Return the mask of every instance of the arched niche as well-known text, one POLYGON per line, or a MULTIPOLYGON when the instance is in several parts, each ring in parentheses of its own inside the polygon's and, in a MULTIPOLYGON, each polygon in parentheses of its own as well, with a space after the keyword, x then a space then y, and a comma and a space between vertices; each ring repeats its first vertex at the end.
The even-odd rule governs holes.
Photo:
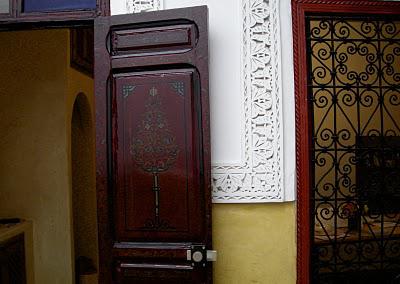
POLYGON ((94 131, 90 104, 85 94, 79 93, 76 98, 73 107, 71 123, 71 153, 72 195, 73 253, 73 258, 75 262, 75 269, 76 283, 79 283, 79 277, 84 277, 93 279, 97 277, 98 254, 96 200, 95 175, 95 167, 94 163, 95 159, 94 150, 94 131))

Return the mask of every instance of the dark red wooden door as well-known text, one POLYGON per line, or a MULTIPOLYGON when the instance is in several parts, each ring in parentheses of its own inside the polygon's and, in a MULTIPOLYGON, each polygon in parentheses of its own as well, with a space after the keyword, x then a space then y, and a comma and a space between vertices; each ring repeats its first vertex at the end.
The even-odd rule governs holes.
POLYGON ((95 24, 96 137, 97 178, 100 257, 100 283, 212 283, 211 266, 206 260, 206 250, 211 248, 209 107, 208 102, 208 61, 207 6, 139 14, 97 18, 95 24))

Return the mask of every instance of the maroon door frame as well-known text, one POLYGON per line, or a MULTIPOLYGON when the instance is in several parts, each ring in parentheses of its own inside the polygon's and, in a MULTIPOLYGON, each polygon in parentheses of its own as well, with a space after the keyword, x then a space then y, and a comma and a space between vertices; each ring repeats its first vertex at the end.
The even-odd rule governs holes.
POLYGON ((310 134, 312 129, 309 105, 307 98, 307 73, 308 67, 306 53, 306 34, 305 15, 311 13, 332 13, 365 14, 400 14, 400 2, 373 1, 371 0, 292 0, 293 39, 294 57, 295 102, 296 136, 296 159, 297 181, 297 196, 298 200, 297 209, 297 284, 308 284, 310 280, 310 273, 311 225, 309 188, 311 183, 310 150, 312 143, 310 134))

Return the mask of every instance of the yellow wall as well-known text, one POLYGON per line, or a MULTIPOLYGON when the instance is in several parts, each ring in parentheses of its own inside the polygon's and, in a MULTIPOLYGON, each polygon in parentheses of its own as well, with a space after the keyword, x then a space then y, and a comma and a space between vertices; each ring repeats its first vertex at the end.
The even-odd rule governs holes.
POLYGON ((72 239, 71 234, 71 191, 70 138, 71 118, 74 99, 78 92, 84 92, 89 95, 89 101, 93 100, 93 88, 91 79, 85 78, 69 68, 69 30, 35 30, 37 31, 0 32, 0 60, 1 64, 0 81, 0 217, 20 217, 33 220, 34 232, 34 260, 36 284, 73 283, 72 239))
POLYGON ((296 283, 296 248, 295 203, 268 204, 213 204, 213 239, 214 247, 218 252, 218 260, 214 266, 214 284, 253 284, 257 283, 274 284, 296 283))
POLYGON ((0 33, 0 51, 2 66, 0 74, 0 110, 1 114, 0 123, 1 136, 0 151, 0 216, 22 217, 33 220, 34 232, 34 255, 36 283, 71 283, 71 265, 70 249, 71 240, 68 228, 70 229, 69 208, 68 152, 66 126, 67 67, 66 63, 67 57, 68 31, 46 31, 14 32, 0 33))

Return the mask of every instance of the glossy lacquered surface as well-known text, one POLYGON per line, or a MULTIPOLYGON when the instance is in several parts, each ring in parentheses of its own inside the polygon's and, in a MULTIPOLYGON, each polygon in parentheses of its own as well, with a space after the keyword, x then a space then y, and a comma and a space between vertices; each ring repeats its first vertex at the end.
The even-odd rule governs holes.
POLYGON ((197 265, 187 258, 187 252, 195 244, 211 250, 211 206, 208 77, 207 7, 192 8, 99 18, 95 23, 96 136, 97 181, 100 255, 100 283, 212 283, 212 266, 208 263, 197 265))
POLYGON ((192 241, 201 242, 201 237, 204 232, 204 222, 197 217, 203 215, 202 208, 199 203, 203 196, 202 183, 201 136, 199 130, 201 124, 200 117, 196 114, 200 109, 199 90, 194 88, 194 80, 199 81, 195 69, 178 69, 114 75, 115 96, 113 99, 115 107, 112 112, 113 128, 113 152, 116 163, 114 169, 116 200, 115 222, 118 241, 157 241, 161 240, 178 241, 192 241))

